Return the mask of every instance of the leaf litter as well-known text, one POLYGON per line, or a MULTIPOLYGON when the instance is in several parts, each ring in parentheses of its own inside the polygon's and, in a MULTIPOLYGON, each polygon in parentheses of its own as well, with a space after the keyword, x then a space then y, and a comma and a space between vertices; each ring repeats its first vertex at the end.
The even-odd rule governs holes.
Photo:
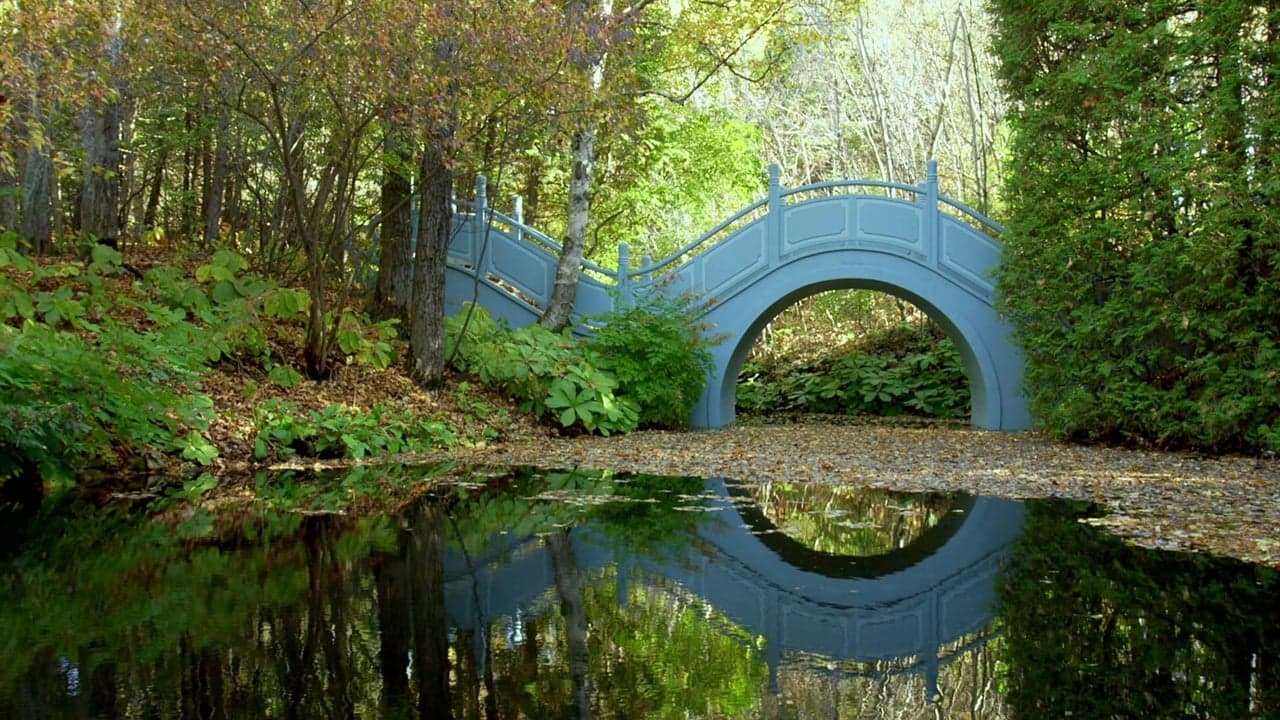
POLYGON ((1197 551, 1280 567, 1280 460, 1235 456, 1212 457, 1158 451, 1061 444, 1034 433, 991 432, 945 425, 914 427, 850 424, 819 420, 785 425, 758 425, 694 432, 640 431, 613 437, 538 438, 452 452, 452 458, 475 465, 526 465, 549 469, 580 469, 729 479, 738 481, 849 484, 903 492, 963 492, 1017 499, 1056 497, 1096 502, 1107 514, 1087 521, 1138 545, 1163 550, 1197 551))

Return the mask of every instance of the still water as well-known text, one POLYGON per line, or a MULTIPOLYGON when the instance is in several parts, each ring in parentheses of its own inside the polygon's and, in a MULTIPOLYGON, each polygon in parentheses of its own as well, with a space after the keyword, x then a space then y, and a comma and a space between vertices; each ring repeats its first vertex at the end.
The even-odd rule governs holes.
POLYGON ((700 479, 529 471, 481 478, 416 501, 394 517, 290 512, 280 506, 327 502, 323 497, 272 504, 265 488, 303 488, 289 477, 264 479, 258 509, 230 534, 201 511, 174 527, 130 524, 109 514, 43 523, 41 533, 0 561, 0 718, 1260 718, 1280 718, 1280 581, 1272 570, 1234 562, 1133 548, 1080 521, 1090 508, 1061 501, 1018 502, 959 495, 905 495, 850 487, 787 485, 750 486, 700 479))

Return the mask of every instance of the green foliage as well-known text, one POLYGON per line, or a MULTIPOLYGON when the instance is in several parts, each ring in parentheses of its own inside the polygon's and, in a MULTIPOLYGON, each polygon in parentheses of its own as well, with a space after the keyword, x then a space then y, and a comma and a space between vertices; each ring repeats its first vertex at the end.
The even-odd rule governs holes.
POLYGON ((1280 172, 1274 159, 1280 151, 1280 85, 1270 80, 1280 73, 1280 22, 1248 3, 1224 1, 1184 12, 1161 4, 1139 5, 1111 0, 1086 5, 998 0, 992 6, 999 38, 995 46, 1012 104, 1013 139, 1008 169, 1008 228, 999 280, 1004 311, 1013 319, 1028 361, 1026 380, 1031 407, 1045 427, 1059 437, 1140 442, 1218 450, 1280 451, 1280 247, 1280 172))
POLYGON ((961 418, 968 414, 970 407, 969 387, 958 351, 950 340, 939 336, 925 327, 902 325, 888 330, 871 333, 854 343, 835 348, 795 364, 787 364, 783 358, 771 356, 748 360, 740 373, 737 394, 738 407, 746 413, 800 412, 890 416, 913 415, 943 418, 961 418))
POLYGON ((302 375, 292 368, 286 365, 273 365, 268 371, 267 376, 267 380, 272 383, 286 389, 292 388, 302 381, 302 375))
POLYGON ((304 413, 290 403, 273 399, 261 405, 256 414, 255 456, 260 459, 298 455, 306 457, 360 459, 368 456, 428 451, 456 444, 457 438, 445 423, 409 412, 379 405, 366 411, 339 405, 333 405, 304 413))
POLYGON ((342 316, 337 333, 337 342, 340 350, 345 354, 354 358, 357 363, 377 369, 385 369, 395 362, 397 357, 394 341, 397 335, 396 326, 399 321, 394 318, 375 323, 371 322, 367 316, 347 310, 342 316))
POLYGON ((616 376, 622 398, 633 400, 639 409, 641 424, 680 427, 688 422, 694 405, 700 397, 712 364, 709 342, 698 323, 691 299, 686 297, 673 299, 659 293, 631 306, 592 319, 599 326, 587 341, 588 348, 607 360, 606 368, 616 376))
POLYGON ((497 386, 520 402, 523 410, 541 416, 553 414, 565 428, 576 427, 606 435, 633 430, 639 422, 639 406, 635 400, 615 393, 619 386, 617 379, 599 353, 569 331, 557 333, 535 325, 513 330, 499 325, 481 308, 475 306, 468 321, 466 312, 447 319, 446 331, 455 344, 454 363, 461 370, 475 374, 482 382, 497 386), (466 336, 461 336, 466 322, 466 336))
POLYGON ((113 467, 131 455, 139 455, 150 449, 180 453, 206 463, 214 453, 201 434, 208 426, 211 402, 191 389, 190 365, 194 360, 188 346, 171 343, 172 338, 160 332, 139 336, 112 326, 96 343, 40 323, 25 321, 21 328, 0 325, 0 481, 28 467, 39 467, 45 475, 79 472, 91 467, 113 467))

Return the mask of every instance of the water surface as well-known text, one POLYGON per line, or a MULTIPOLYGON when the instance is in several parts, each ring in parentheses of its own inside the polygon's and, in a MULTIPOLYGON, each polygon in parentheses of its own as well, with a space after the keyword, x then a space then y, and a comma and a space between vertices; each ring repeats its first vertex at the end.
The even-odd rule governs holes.
MULTIPOLYGON (((0 566, 0 718, 833 718, 1280 717, 1280 586, 1275 571, 1230 561, 1132 548, 1079 521, 1090 508, 1061 501, 1018 502, 960 495, 907 495, 828 485, 742 485, 713 480, 566 472, 524 472, 465 484, 389 515, 300 514, 268 509, 235 534, 213 533, 212 518, 199 512, 179 528, 131 523, 110 514, 52 522, 0 566)), ((270 487, 295 488, 290 478, 275 478, 270 487)))

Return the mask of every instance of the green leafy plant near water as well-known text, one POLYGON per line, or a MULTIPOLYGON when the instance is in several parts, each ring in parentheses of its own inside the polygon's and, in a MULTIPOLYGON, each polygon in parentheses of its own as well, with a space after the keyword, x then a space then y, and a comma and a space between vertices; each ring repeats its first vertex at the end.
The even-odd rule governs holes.
MULTIPOLYGON (((15 235, 0 234, 0 501, 37 502, 47 482, 70 484, 90 471, 114 474, 152 469, 159 456, 175 456, 206 465, 218 454, 206 436, 214 403, 199 387, 213 363, 225 363, 241 369, 266 371, 267 381, 287 387, 301 378, 269 342, 266 324, 300 322, 309 308, 307 292, 280 287, 247 271, 246 262, 233 252, 219 251, 198 267, 192 277, 169 265, 148 269, 127 292, 120 292, 124 261, 115 249, 96 245, 87 260, 40 264, 18 252, 15 235)), ((306 451, 324 455, 340 449, 348 457, 416 449, 427 443, 451 442, 451 433, 439 423, 380 408, 360 417, 336 408, 290 420, 284 417, 285 405, 270 408, 265 439, 269 452, 306 451)), ((339 348, 356 362, 381 368, 395 360, 391 323, 373 323, 350 311, 337 320, 339 348)))
POLYGON ((178 453, 190 459, 208 461, 212 451, 203 434, 208 426, 211 401, 195 390, 200 368, 223 348, 193 341, 195 325, 155 309, 147 310, 153 327, 139 332, 106 314, 115 302, 105 289, 104 278, 120 272, 120 255, 108 247, 95 247, 89 263, 39 266, 17 252, 12 234, 0 241, 0 267, 5 271, 0 282, 0 482, 21 474, 27 481, 69 479, 86 469, 124 467, 149 452, 178 453))
POLYGON ((606 434, 630 431, 641 425, 679 426, 686 422, 703 383, 710 360, 708 342, 695 323, 687 302, 659 299, 595 318, 596 332, 585 338, 574 336, 570 330, 558 333, 533 325, 513 330, 496 322, 480 307, 450 318, 446 326, 454 345, 454 366, 504 390, 521 402, 523 411, 554 416, 562 426, 606 434))
POLYGON ((888 330, 872 332, 850 345, 834 348, 796 363, 775 356, 748 360, 740 374, 736 400, 742 412, 759 414, 794 412, 891 416, 912 415, 945 418, 963 418, 970 410, 970 395, 960 356, 953 343, 925 326, 905 324, 888 330))
POLYGON ((256 419, 255 456, 259 459, 297 455, 319 458, 363 459, 367 456, 426 451, 455 444, 457 437, 447 424, 441 421, 422 417, 411 412, 378 405, 368 411, 337 405, 304 413, 290 403, 272 399, 259 408, 256 419))

